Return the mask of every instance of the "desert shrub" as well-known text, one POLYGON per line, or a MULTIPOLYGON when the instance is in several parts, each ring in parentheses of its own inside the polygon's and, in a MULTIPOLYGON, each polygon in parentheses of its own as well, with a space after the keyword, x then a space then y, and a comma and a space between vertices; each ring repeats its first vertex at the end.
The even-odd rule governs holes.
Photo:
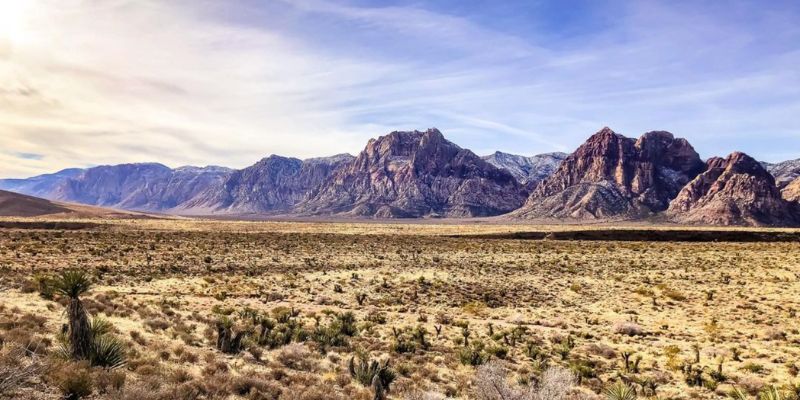
POLYGON ((479 367, 476 371, 474 382, 475 386, 474 393, 478 400, 504 400, 508 399, 521 400, 565 400, 577 383, 575 375, 568 370, 557 367, 550 368, 542 374, 537 384, 528 386, 512 382, 508 378, 508 374, 503 364, 498 361, 491 361, 479 367))
POLYGON ((765 368, 764 367, 763 365, 751 362, 748 362, 741 366, 742 370, 753 373, 757 374, 763 372, 765 368))
POLYGON ((397 337, 390 347, 391 350, 399 354, 410 353, 414 353, 416 350, 416 345, 413 341, 403 337, 397 337))
POLYGON ((88 366, 85 362, 80 363, 68 363, 58 366, 51 374, 50 378, 53 383, 61 392, 65 400, 77 400, 83 398, 92 394, 94 386, 92 375, 88 366))
POLYGON ((626 321, 616 323, 613 327, 613 333, 620 334, 630 336, 640 336, 644 335, 644 331, 642 327, 635 323, 626 321))
POLYGON ((462 348, 458 354, 459 360, 463 365, 477 366, 481 365, 488 361, 491 356, 485 352, 483 344, 480 342, 476 342, 471 346, 462 348))
POLYGON ((493 361, 480 366, 476 371, 474 381, 474 394, 477 400, 493 400, 516 399, 521 399, 523 392, 521 388, 513 384, 509 381, 507 372, 502 364, 497 361, 493 361))
POLYGON ((118 392, 123 389, 126 381, 126 375, 124 372, 116 370, 107 370, 104 369, 94 372, 94 381, 97 391, 102 394, 112 392, 118 392))
POLYGON ((364 354, 359 354, 357 362, 355 357, 351 357, 348 366, 351 377, 363 386, 367 387, 371 387, 375 394, 376 399, 385 399, 385 393, 390 391, 390 387, 398 375, 389 366, 389 361, 387 360, 382 363, 375 360, 369 360, 364 354))
POLYGON ((318 363, 309 350, 304 345, 296 343, 293 343, 282 348, 276 356, 276 360, 284 366, 290 369, 309 372, 314 371, 318 363))
POLYGON ((45 367, 38 357, 29 357, 25 349, 18 346, 2 345, 0 348, 0 396, 5 395, 13 395, 15 391, 28 385, 31 381, 31 379, 39 375, 44 371, 45 367))
POLYGON ((92 366, 97 366, 109 369, 119 368, 125 365, 126 361, 126 350, 122 341, 110 335, 102 335, 93 339, 92 348, 88 359, 92 366))
POLYGON ((628 385, 621 382, 618 382, 605 389, 604 394, 608 400, 636 400, 637 396, 636 392, 634 388, 628 385))
POLYGON ((355 336, 358 332, 355 315, 351 312, 347 312, 336 315, 333 321, 326 325, 318 325, 310 336, 317 344, 320 350, 324 355, 330 347, 345 347, 349 345, 349 337, 355 336))
POLYGON ((543 373, 538 384, 531 388, 528 399, 533 400, 565 400, 572 390, 576 385, 576 376, 571 371, 558 367, 551 367, 543 373))
POLYGON ((216 323, 217 335, 216 348, 222 352, 228 354, 236 354, 243 350, 244 339, 249 333, 248 329, 236 327, 233 319, 223 316, 216 323))
POLYGON ((688 298, 683 293, 675 289, 670 288, 666 288, 663 290, 663 294, 670 299, 675 301, 679 301, 681 302, 686 300, 688 298))

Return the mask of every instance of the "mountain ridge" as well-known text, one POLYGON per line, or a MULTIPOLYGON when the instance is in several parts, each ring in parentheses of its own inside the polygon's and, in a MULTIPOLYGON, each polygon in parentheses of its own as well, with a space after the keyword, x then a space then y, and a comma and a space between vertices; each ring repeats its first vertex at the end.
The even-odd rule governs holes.
POLYGON ((172 169, 160 163, 135 163, 68 169, 24 179, 0 179, 0 188, 51 200, 138 211, 147 211, 186 215, 243 215, 334 216, 365 218, 415 218, 440 217, 461 218, 497 216, 522 220, 623 221, 665 216, 664 220, 687 224, 800 225, 800 159, 773 164, 757 162, 739 151, 723 159, 716 157, 703 161, 688 141, 665 131, 652 131, 631 139, 604 126, 572 153, 549 153, 527 156, 498 152, 482 157, 447 140, 437 128, 422 131, 396 131, 370 140, 357 156, 347 154, 301 159, 272 154, 245 168, 183 166, 172 169), (736 190, 721 190, 732 185, 736 190))

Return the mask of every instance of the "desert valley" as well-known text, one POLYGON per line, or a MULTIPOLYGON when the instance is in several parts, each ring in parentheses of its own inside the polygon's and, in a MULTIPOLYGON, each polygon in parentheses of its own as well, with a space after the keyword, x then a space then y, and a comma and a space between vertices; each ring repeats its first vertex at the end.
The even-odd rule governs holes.
POLYGON ((0 0, 0 345, 0 400, 800 400, 800 4, 799 0, 502 0, 0 0))
POLYGON ((498 153, 482 158, 447 141, 438 131, 395 132, 371 141, 359 155, 305 160, 271 156, 242 171, 218 167, 170 169, 156 163, 106 166, 1 182, 4 188, 36 196, 0 191, 0 289, 0 395, 29 399, 482 399, 793 399, 800 395, 800 332, 795 318, 800 277, 800 236, 795 188, 800 163, 764 164, 740 152, 703 162, 688 143, 665 132, 651 132, 634 141, 604 128, 572 154, 550 154, 529 158, 498 153))

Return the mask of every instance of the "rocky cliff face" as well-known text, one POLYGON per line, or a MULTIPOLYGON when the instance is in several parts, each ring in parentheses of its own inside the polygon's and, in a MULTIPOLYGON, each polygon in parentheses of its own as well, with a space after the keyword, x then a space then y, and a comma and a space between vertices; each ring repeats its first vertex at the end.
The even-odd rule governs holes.
POLYGON ((800 202, 800 178, 797 178, 786 186, 782 191, 782 196, 785 200, 796 203, 800 202))
POLYGON ((533 190, 542 181, 554 173, 561 163, 569 155, 565 153, 548 153, 537 155, 530 157, 500 152, 499 151, 487 156, 481 157, 491 164, 510 173, 519 182, 529 190, 533 190))
POLYGON ((758 162, 744 153, 736 152, 725 158, 713 158, 709 160, 707 170, 683 188, 670 205, 667 214, 672 220, 683 223, 718 225, 794 225, 798 222, 795 206, 783 199, 772 175, 758 162))
POLYGON ((370 141, 357 158, 336 172, 305 201, 298 205, 297 211, 304 214, 341 214, 387 218, 420 217, 431 216, 466 217, 495 215, 508 212, 520 206, 524 202, 525 194, 523 188, 508 172, 498 169, 468 150, 463 149, 445 139, 437 129, 431 129, 425 132, 394 132, 370 141))
POLYGON ((625 219, 641 217, 664 210, 685 184, 691 180, 706 167, 690 144, 684 139, 676 138, 668 132, 658 131, 646 133, 636 141, 618 134, 606 127, 595 134, 562 162, 556 172, 542 182, 531 195, 524 206, 512 215, 527 218, 619 219, 625 219))
POLYGON ((163 191, 171 175, 171 169, 161 164, 151 163, 125 164, 90 168, 77 177, 68 180, 56 190, 53 197, 57 200, 115 208, 138 210, 159 210, 160 195, 163 191))
POLYGON ((304 199, 312 189, 317 187, 336 169, 353 159, 351 155, 344 154, 331 157, 302 160, 274 155, 270 156, 245 169, 234 171, 218 184, 209 186, 200 194, 174 208, 173 211, 185 214, 206 214, 213 213, 236 214, 268 213, 285 212, 304 199))

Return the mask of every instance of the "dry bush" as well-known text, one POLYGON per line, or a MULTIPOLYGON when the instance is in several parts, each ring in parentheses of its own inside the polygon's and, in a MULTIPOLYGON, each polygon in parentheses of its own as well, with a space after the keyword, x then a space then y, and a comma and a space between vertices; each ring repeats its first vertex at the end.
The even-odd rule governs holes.
POLYGON ((619 334, 630 336, 641 336, 645 334, 644 329, 639 325, 635 323, 627 321, 622 321, 615 324, 612 329, 614 333, 619 334))
POLYGON ((277 362, 290 369, 301 371, 311 372, 315 370, 318 362, 314 354, 305 347, 303 344, 293 343, 282 348, 275 357, 277 362))
POLYGON ((509 381, 507 372, 503 364, 497 361, 492 361, 477 368, 474 381, 475 387, 474 394, 478 400, 566 400, 577 384, 577 379, 571 371, 558 367, 551 367, 543 373, 538 383, 527 388, 509 381))
POLYGON ((551 367, 542 374, 539 384, 531 388, 524 400, 558 400, 567 399, 570 394, 577 384, 577 380, 575 376, 571 371, 558 367, 551 367))
POLYGON ((45 367, 39 358, 35 356, 27 358, 25 349, 15 346, 7 346, 0 348, 0 397, 13 394, 16 391, 30 384, 33 379, 41 375, 45 367))

